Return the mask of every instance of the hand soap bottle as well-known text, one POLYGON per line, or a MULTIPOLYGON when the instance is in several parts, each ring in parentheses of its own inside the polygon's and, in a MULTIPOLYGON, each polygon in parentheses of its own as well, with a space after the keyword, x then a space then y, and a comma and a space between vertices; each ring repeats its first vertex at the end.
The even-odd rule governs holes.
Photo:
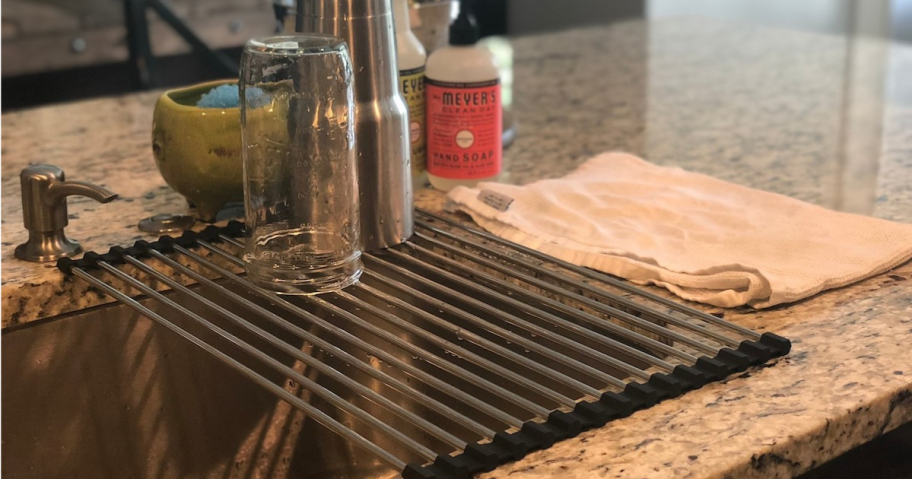
POLYGON ((425 67, 427 56, 425 49, 421 43, 411 30, 408 0, 394 0, 394 12, 398 55, 400 90, 409 108, 409 137, 412 156, 412 175, 413 189, 423 188, 427 183, 426 146, 426 126, 425 67))
POLYGON ((503 150, 502 143, 502 108, 499 72, 494 56, 488 49, 478 46, 479 32, 477 23, 464 8, 450 29, 450 46, 434 51, 428 60, 426 69, 427 119, 427 166, 430 183, 439 190, 448 191, 457 186, 473 186, 482 181, 496 181, 501 174, 503 150))

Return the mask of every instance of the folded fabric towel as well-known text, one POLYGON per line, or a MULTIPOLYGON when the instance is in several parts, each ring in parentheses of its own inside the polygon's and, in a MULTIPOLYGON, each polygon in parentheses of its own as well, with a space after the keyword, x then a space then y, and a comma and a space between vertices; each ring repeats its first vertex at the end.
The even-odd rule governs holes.
POLYGON ((628 154, 610 153, 593 158, 563 179, 544 180, 525 186, 482 183, 474 189, 459 187, 449 192, 450 205, 471 215, 478 224, 495 235, 572 263, 628 279, 636 283, 661 285, 683 298, 722 307, 749 305, 758 309, 795 301, 887 271, 912 258, 912 225, 833 211, 780 195, 748 188, 677 168, 658 167, 628 154))

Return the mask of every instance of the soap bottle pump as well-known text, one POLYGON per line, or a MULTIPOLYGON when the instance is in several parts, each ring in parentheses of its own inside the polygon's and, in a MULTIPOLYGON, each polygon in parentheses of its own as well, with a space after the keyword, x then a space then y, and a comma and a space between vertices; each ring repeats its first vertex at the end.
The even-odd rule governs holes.
POLYGON ((428 60, 426 70, 427 120, 428 124, 427 149, 428 175, 431 185, 440 190, 447 191, 457 186, 473 186, 482 181, 496 181, 501 174, 503 150, 502 139, 502 109, 500 75, 494 55, 487 49, 477 45, 480 36, 477 24, 467 9, 463 9, 450 29, 450 46, 435 50, 428 60))

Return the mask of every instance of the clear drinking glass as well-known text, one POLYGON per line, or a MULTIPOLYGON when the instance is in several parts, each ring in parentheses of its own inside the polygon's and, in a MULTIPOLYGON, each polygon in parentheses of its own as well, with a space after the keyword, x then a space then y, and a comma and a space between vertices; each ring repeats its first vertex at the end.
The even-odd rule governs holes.
POLYGON ((350 56, 344 42, 334 37, 317 35, 286 35, 250 41, 244 49, 241 65, 240 87, 247 237, 245 255, 248 279, 262 287, 285 294, 313 294, 340 289, 357 281, 362 273, 358 181, 354 144, 352 72, 350 56))

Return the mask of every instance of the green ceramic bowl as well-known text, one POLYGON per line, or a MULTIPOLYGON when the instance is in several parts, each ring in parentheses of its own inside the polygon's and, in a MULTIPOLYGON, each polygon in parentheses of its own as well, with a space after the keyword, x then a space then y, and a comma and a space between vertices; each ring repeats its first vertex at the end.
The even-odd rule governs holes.
POLYGON ((241 151, 240 108, 200 108, 196 106, 202 95, 222 84, 236 83, 236 80, 224 80, 167 91, 158 100, 154 113, 152 141, 155 160, 160 173, 168 184, 195 205, 201 220, 207 222, 214 222, 218 213, 226 203, 244 201, 243 172, 241 151))

